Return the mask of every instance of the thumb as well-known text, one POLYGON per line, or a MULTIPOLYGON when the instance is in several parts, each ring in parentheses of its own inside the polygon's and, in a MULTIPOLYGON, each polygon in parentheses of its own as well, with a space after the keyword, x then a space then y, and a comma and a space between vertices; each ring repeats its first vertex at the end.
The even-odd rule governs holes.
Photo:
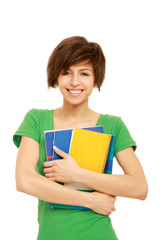
POLYGON ((63 158, 66 158, 68 154, 63 151, 55 146, 53 146, 54 151, 60 156, 63 158))

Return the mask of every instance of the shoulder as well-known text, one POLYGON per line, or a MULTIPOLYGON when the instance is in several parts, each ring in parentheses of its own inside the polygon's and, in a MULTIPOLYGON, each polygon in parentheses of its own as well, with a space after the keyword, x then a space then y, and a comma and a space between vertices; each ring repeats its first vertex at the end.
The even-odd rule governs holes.
POLYGON ((36 120, 40 119, 46 116, 51 113, 52 110, 44 109, 39 109, 34 108, 30 109, 26 114, 25 117, 30 117, 35 119, 36 120))
POLYGON ((28 114, 37 115, 44 114, 53 110, 45 109, 41 109, 33 108, 31 109, 26 113, 28 114))
POLYGON ((105 114, 101 114, 101 115, 105 120, 109 121, 120 122, 121 121, 121 117, 113 115, 105 114))
POLYGON ((25 115, 25 116, 18 129, 15 133, 13 137, 13 140, 17 147, 18 145, 18 148, 21 140, 21 136, 26 136, 31 138, 38 142, 40 142, 40 136, 42 131, 42 127, 46 125, 48 122, 52 113, 52 110, 44 109, 38 109, 32 108, 34 109, 30 109, 25 115))
POLYGON ((120 126, 123 122, 121 118, 121 117, 113 115, 105 114, 101 114, 101 120, 103 123, 104 127, 106 127, 110 129, 112 130, 110 131, 115 131, 113 132, 117 131, 120 126))
POLYGON ((109 133, 115 135, 115 151, 114 149, 115 154, 120 151, 124 149, 132 146, 135 151, 136 147, 136 143, 133 139, 127 127, 123 121, 121 117, 105 114, 103 114, 103 125, 104 131, 105 133, 109 133))
POLYGON ((28 124, 29 125, 31 125, 38 129, 40 131, 43 127, 45 125, 52 119, 53 111, 54 110, 42 109, 33 108, 29 110, 26 114, 24 118, 24 122, 28 124))
POLYGON ((99 123, 98 121, 99 125, 103 125, 104 134, 105 133, 112 134, 117 136, 118 135, 122 133, 122 132, 126 132, 128 131, 127 127, 123 121, 121 117, 113 115, 105 114, 101 114, 100 120, 99 123))

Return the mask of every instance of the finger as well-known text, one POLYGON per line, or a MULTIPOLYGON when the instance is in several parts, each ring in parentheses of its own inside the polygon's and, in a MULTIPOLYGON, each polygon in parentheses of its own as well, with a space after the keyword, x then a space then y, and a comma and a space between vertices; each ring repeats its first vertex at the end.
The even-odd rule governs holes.
POLYGON ((47 178, 53 181, 56 181, 54 177, 50 177, 46 176, 47 178))
POLYGON ((45 176, 49 178, 54 178, 54 173, 46 173, 45 176))
POLYGON ((115 204, 116 200, 116 197, 113 196, 113 201, 115 204))
POLYGON ((104 215, 103 213, 104 216, 112 214, 111 213, 111 211, 107 211, 104 215))
POLYGON ((44 170, 44 173, 48 174, 46 173, 50 173, 55 172, 55 168, 51 167, 47 168, 44 168, 43 172, 44 170))
POLYGON ((43 164, 44 167, 49 167, 53 166, 55 160, 51 161, 45 161, 43 164))
POLYGON ((63 158, 65 158, 69 155, 63 151, 55 146, 53 146, 54 151, 60 156, 63 158))

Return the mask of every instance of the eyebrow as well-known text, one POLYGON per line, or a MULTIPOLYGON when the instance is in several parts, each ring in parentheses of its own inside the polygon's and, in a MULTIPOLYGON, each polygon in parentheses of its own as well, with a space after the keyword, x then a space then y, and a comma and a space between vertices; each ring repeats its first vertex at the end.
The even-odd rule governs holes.
MULTIPOLYGON (((83 71, 87 71, 85 70, 92 72, 93 70, 89 68, 83 68, 78 70, 83 71)), ((68 70, 71 70, 69 66, 68 70)))
POLYGON ((80 69, 80 71, 84 71, 87 70, 92 71, 92 70, 88 68, 83 68, 85 69, 80 69))

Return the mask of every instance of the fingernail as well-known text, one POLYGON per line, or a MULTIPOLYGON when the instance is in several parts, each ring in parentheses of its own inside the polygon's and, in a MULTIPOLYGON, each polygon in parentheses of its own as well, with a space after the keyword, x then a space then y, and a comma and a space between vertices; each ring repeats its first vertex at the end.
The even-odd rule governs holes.
POLYGON ((55 146, 53 146, 54 151, 55 150, 57 150, 59 149, 55 146))

